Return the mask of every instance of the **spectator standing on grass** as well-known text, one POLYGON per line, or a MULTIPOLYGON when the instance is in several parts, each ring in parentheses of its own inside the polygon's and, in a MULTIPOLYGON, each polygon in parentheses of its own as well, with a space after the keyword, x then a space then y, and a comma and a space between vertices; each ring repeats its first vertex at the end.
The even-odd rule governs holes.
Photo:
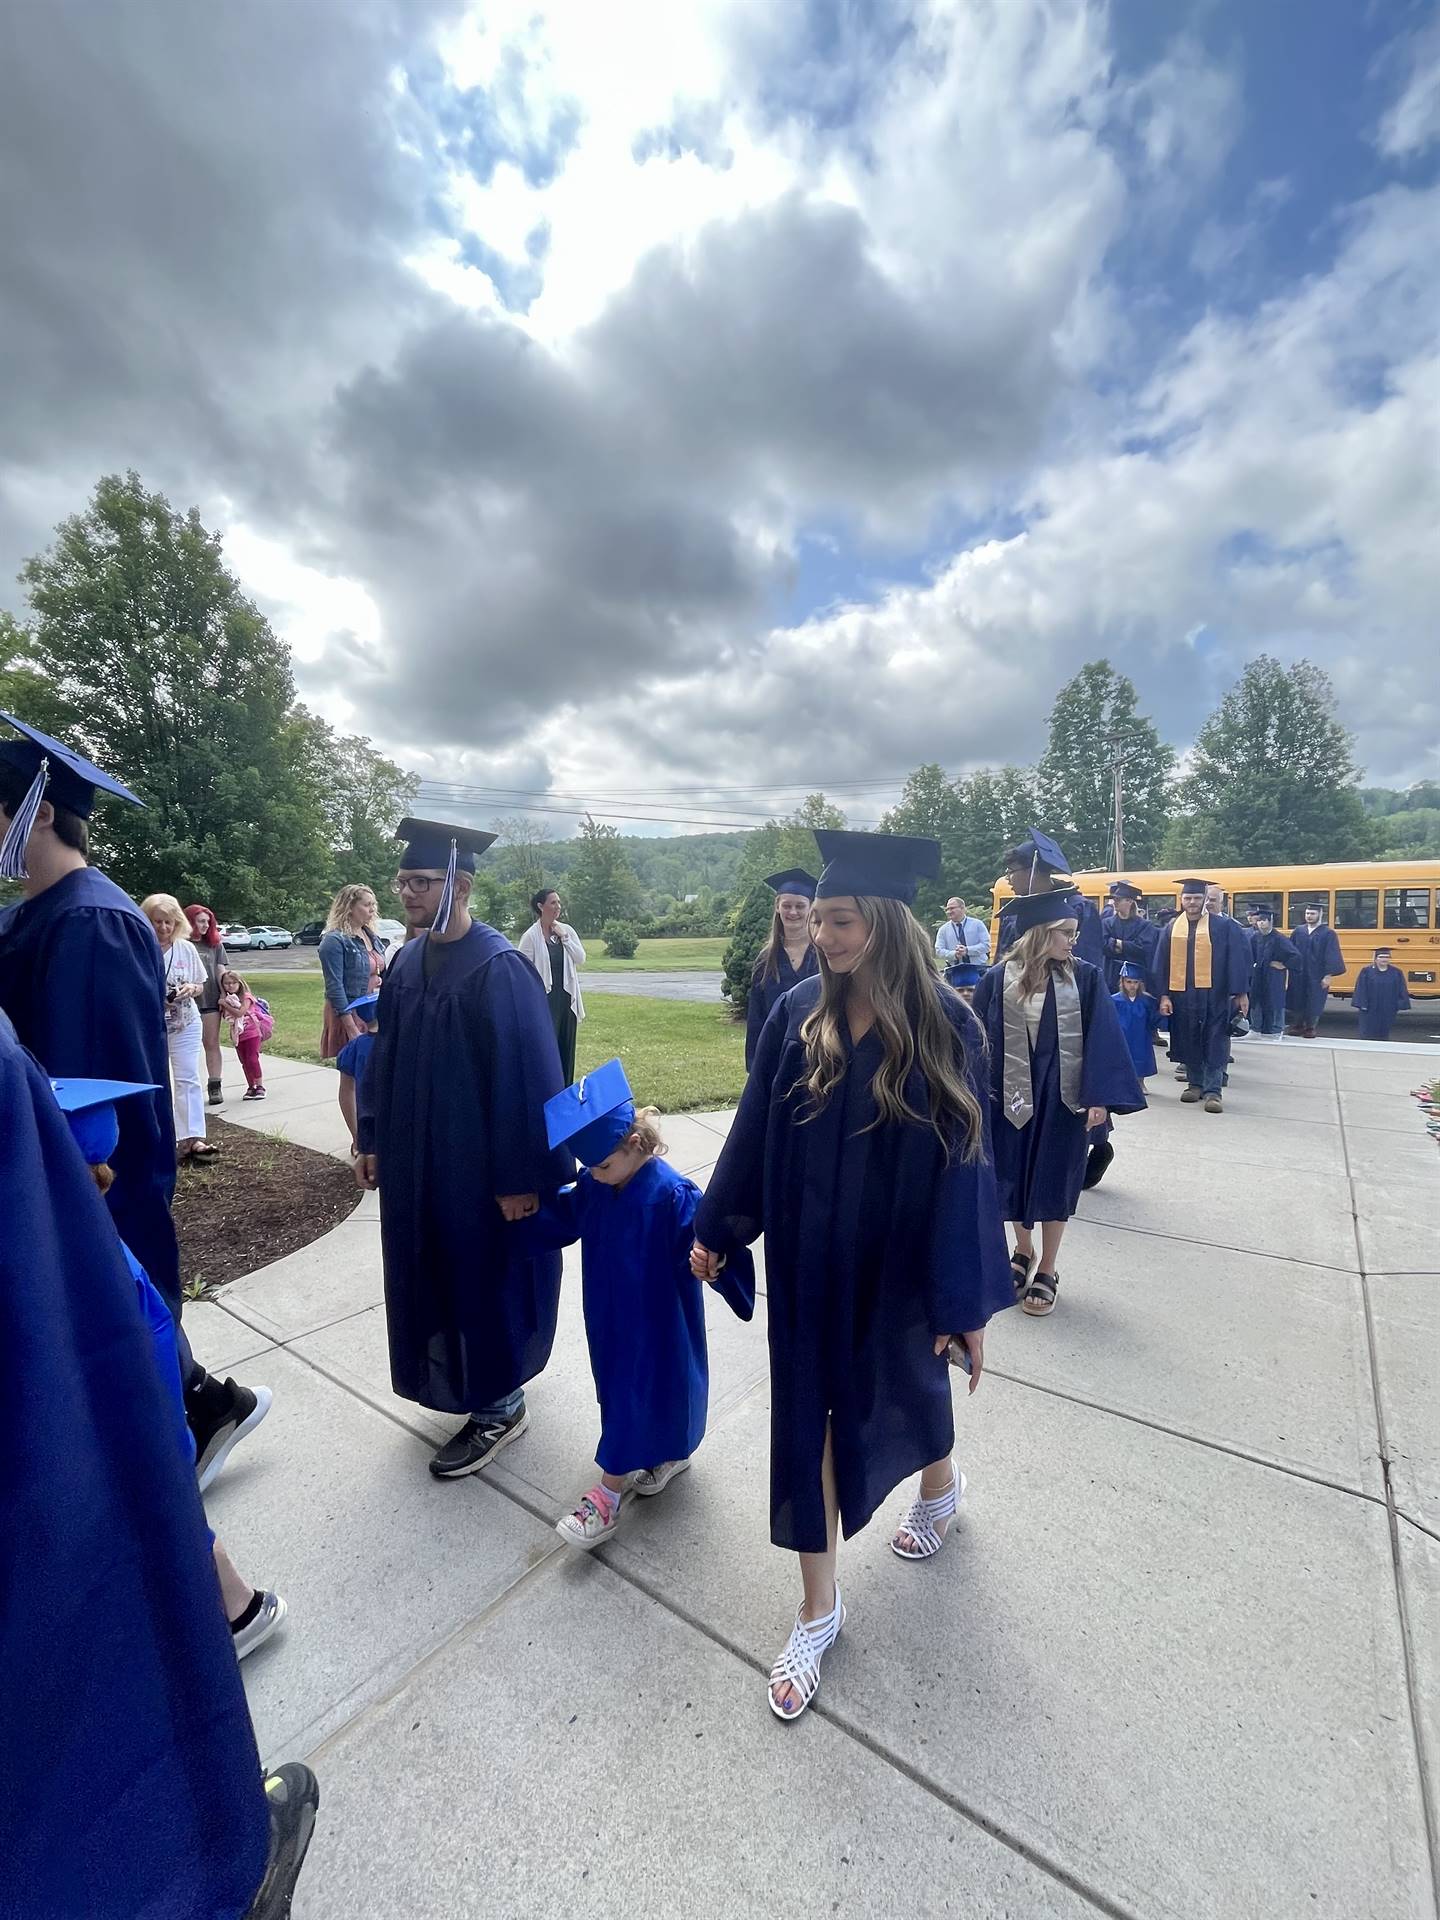
POLYGON ((529 1424, 523 1386, 547 1365, 557 1324, 560 1254, 528 1252, 505 1223, 528 1218, 570 1177, 570 1156, 548 1148, 544 1104, 563 1087, 552 1020, 535 969, 502 934, 470 917, 471 875, 494 834, 409 818, 396 831, 405 846, 395 883, 411 936, 386 971, 374 1048, 357 1089, 359 1143, 356 1180, 380 1193, 381 1237, 392 1382, 399 1395, 433 1410, 466 1416, 463 1425, 429 1462, 435 1477, 458 1478, 481 1469, 529 1424))
POLYGON ((223 1104, 222 1074, 223 1062, 219 1033, 221 1019, 219 974, 230 963, 221 940, 218 922, 209 908, 199 903, 185 908, 191 939, 205 974, 205 982, 197 1004, 207 1076, 207 1104, 218 1106, 223 1104))
POLYGON ((179 1257, 170 1205, 176 1178, 175 1138, 168 1079, 163 958, 151 928, 135 902, 88 863, 88 823, 98 796, 142 805, 130 790, 48 735, 0 713, 22 739, 0 743, 0 874, 23 882, 24 899, 0 913, 0 1008, 11 1017, 21 1042, 52 1077, 95 1076, 154 1085, 157 1092, 125 1102, 111 1165, 115 1178, 106 1198, 116 1227, 155 1284, 175 1320, 189 1423, 195 1437, 201 1490, 216 1476, 235 1443, 259 1424, 272 1404, 270 1390, 216 1379, 193 1359, 182 1325, 179 1257))
POLYGON ((345 1010, 360 996, 378 990, 386 953, 375 927, 379 906, 371 887, 353 882, 340 888, 332 900, 318 951, 324 980, 321 1050, 322 1059, 334 1059, 344 1045, 363 1031, 361 1022, 345 1010))
POLYGON ((217 1157, 217 1150, 206 1138, 206 1108, 201 1082, 202 1036, 198 1002, 205 985, 205 973, 192 942, 187 937, 189 923, 175 896, 156 892, 140 903, 154 930, 163 958, 166 1038, 173 1084, 174 1119, 178 1160, 182 1163, 206 1163, 217 1157))
POLYGON ((586 952, 575 930, 561 919, 562 902, 556 889, 540 889, 529 901, 534 919, 518 941, 518 949, 534 966, 546 992, 566 1083, 574 1079, 579 1022, 586 1016, 577 972, 586 963, 586 952))

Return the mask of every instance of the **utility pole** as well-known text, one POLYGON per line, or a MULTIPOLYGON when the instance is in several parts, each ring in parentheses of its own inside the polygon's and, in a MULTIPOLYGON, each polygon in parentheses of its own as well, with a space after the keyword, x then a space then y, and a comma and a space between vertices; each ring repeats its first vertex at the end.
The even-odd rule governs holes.
POLYGON ((1114 857, 1114 871, 1122 872, 1125 864, 1123 808, 1123 744, 1119 734, 1112 734, 1109 739, 1112 753, 1113 833, 1114 857))

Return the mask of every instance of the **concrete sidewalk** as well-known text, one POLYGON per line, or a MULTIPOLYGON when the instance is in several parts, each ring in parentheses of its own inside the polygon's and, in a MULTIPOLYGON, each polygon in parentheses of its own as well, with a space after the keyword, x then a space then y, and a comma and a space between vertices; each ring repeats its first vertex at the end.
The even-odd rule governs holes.
MULTIPOLYGON (((1163 1062, 1149 1113, 1120 1123, 1115 1165, 1066 1237, 1059 1310, 1048 1322, 1000 1316, 981 1392, 958 1406, 958 1450, 971 1490, 942 1555, 913 1567, 888 1552, 889 1513, 841 1551, 848 1620, 811 1713, 787 1729, 766 1711, 763 1676, 786 1637, 797 1595, 794 1561, 767 1546, 768 1399, 763 1310, 744 1328, 712 1299, 712 1419, 697 1465, 656 1501, 629 1504, 616 1542, 586 1559, 551 1531, 557 1512, 591 1480, 596 1417, 578 1305, 578 1261, 569 1265, 555 1359, 530 1390, 531 1431, 481 1477, 442 1486, 425 1471, 429 1447, 453 1425, 390 1394, 374 1197, 331 1235, 186 1314, 201 1359, 275 1389, 274 1411, 211 1490, 210 1515, 242 1565, 286 1594, 289 1623, 243 1670, 266 1758, 309 1757, 323 1781, 322 1816, 294 1912, 306 1920, 453 1920, 453 1916, 908 1915, 1414 1919, 1435 1913, 1433 1784, 1440 1771, 1440 1156, 1406 1090, 1440 1063, 1419 1053, 1244 1045, 1221 1118, 1183 1107, 1163 1062)), ((225 1117, 343 1153, 333 1073, 270 1060, 271 1099, 225 1117)), ((703 1181, 723 1141, 725 1114, 667 1122, 673 1161, 703 1181)))

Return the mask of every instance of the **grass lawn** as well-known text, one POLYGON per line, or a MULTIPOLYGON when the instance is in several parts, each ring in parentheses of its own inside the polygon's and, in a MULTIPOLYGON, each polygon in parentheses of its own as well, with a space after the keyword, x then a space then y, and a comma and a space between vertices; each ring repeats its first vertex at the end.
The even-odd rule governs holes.
POLYGON ((605 953, 603 941, 597 936, 587 944, 587 965, 582 974, 589 971, 610 973, 656 971, 721 971, 727 939, 720 937, 640 939, 635 958, 627 960, 612 958, 605 953))
MULTIPOLYGON (((733 1106, 744 1084, 744 1026, 731 1020, 725 1007, 597 993, 587 1004, 587 1017, 580 1029, 577 1069, 583 1073, 613 1057, 621 1058, 639 1101, 669 1113, 733 1106)), ((267 1050, 289 1058, 318 1064, 323 990, 319 974, 291 975, 277 972, 254 976, 252 984, 270 1004, 276 1028, 267 1050)), ((655 942, 660 946, 710 943, 655 942)))

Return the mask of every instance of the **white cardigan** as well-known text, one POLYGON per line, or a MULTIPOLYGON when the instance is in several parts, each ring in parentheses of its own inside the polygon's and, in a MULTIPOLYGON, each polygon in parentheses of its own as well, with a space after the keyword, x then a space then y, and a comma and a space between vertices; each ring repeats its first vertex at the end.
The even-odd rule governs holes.
MULTIPOLYGON (((586 952, 577 934, 568 924, 556 921, 555 931, 562 939, 564 950, 564 983, 577 1023, 586 1017, 578 977, 578 969, 586 963, 586 952)), ((523 932, 517 944, 518 950, 533 964, 548 997, 551 984, 551 975, 549 949, 540 924, 537 920, 523 932)))

